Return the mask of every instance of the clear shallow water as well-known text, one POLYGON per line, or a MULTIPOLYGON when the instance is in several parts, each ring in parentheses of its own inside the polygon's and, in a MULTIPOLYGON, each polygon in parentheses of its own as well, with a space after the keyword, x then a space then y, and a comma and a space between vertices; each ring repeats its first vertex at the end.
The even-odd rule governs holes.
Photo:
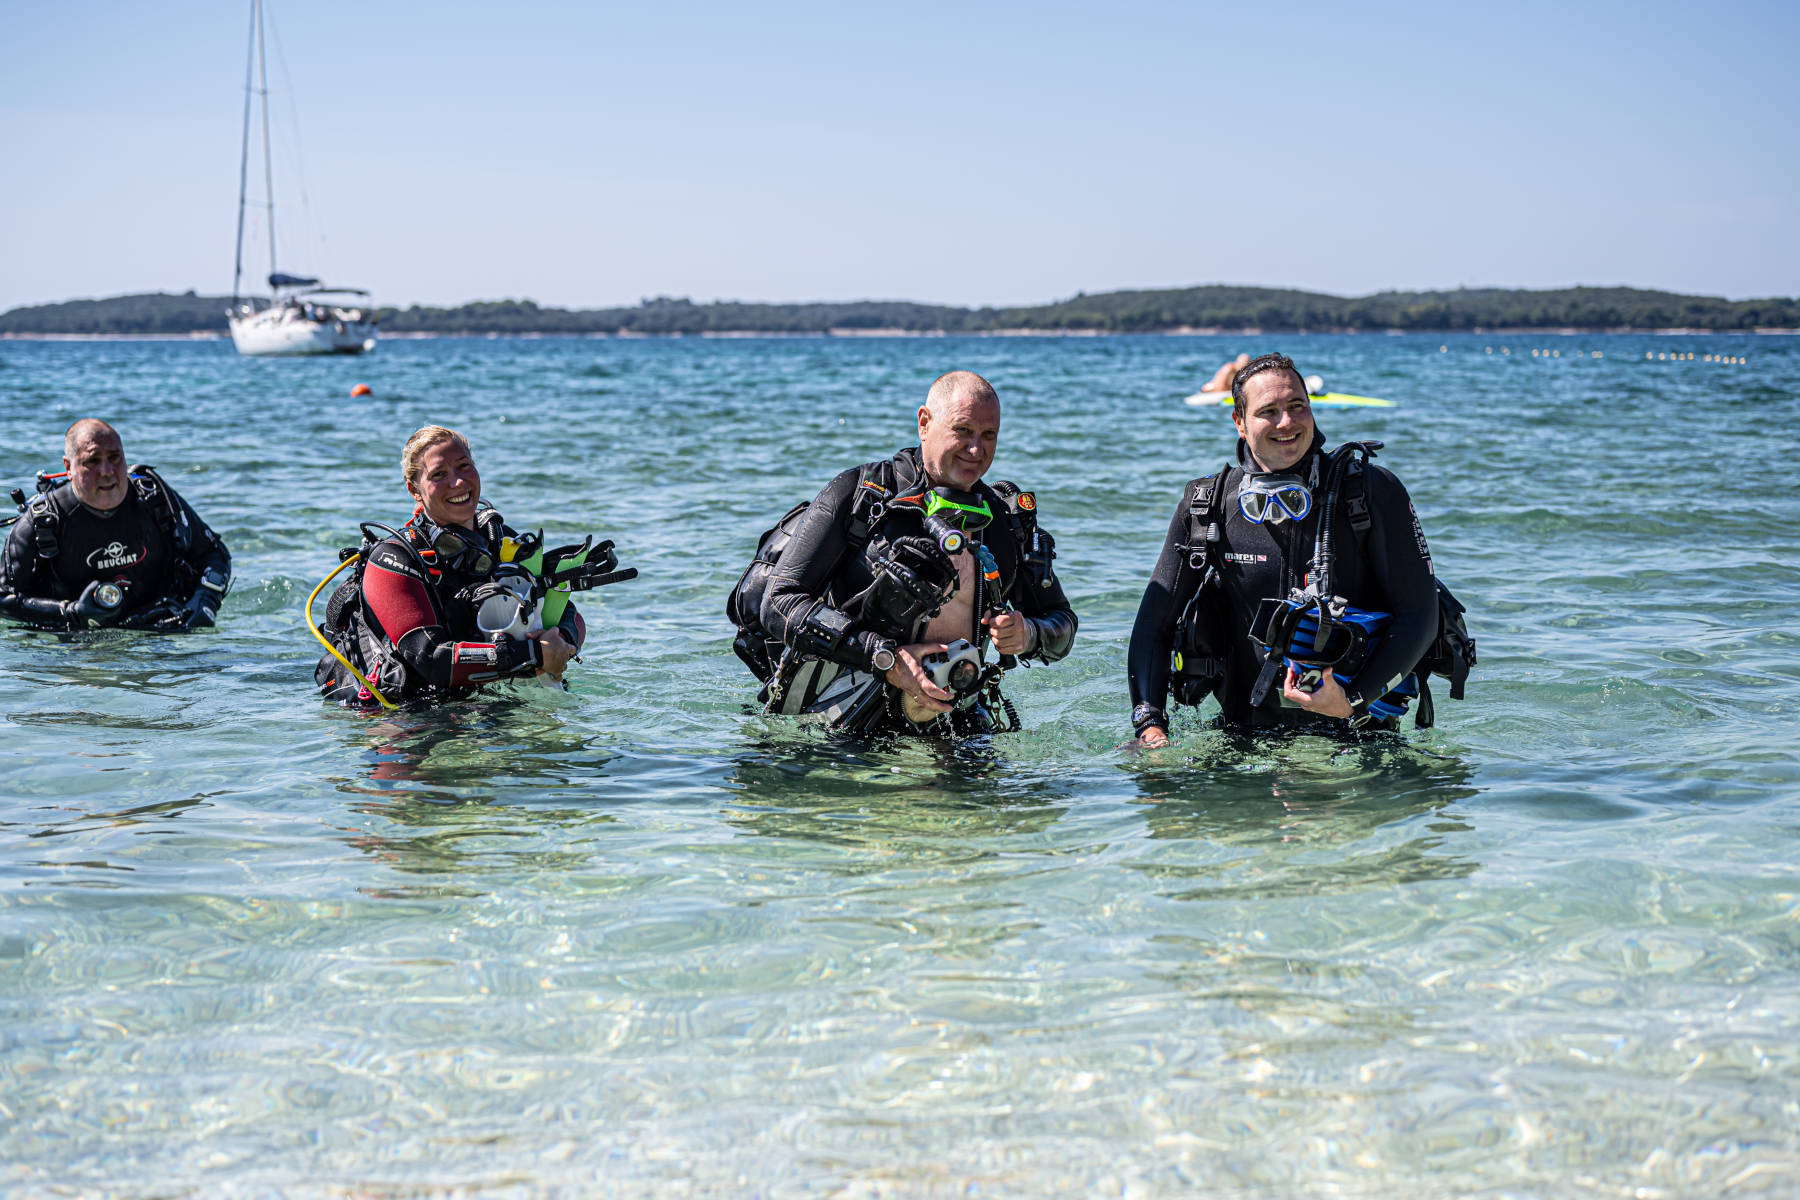
POLYGON ((0 1188, 156 1194, 662 1191, 787 1194, 1791 1194, 1800 1179, 1800 632, 1800 501, 1786 462, 1800 407, 1800 344, 1773 338, 1310 337, 1268 339, 395 341, 364 361, 242 361, 221 344, 0 342, 0 476, 25 483, 79 415, 114 419, 132 458, 156 463, 231 542, 238 578, 219 630, 191 637, 0 635, 0 1188), (1183 718, 1168 752, 1125 754, 1124 642, 1181 482, 1225 460, 1229 419, 1178 403, 1230 352, 1284 347, 1337 388, 1399 399, 1398 410, 1320 413, 1327 435, 1383 438, 1481 645, 1469 702, 1440 701, 1438 730, 1352 748, 1318 739, 1249 743, 1183 718), (752 681, 731 655, 721 602, 763 526, 842 467, 903 445, 927 382, 953 365, 987 373, 1007 403, 996 476, 1036 487, 1083 630, 1074 656, 1008 687, 1030 730, 983 746, 845 744, 747 711, 752 681), (615 537, 643 577, 583 603, 599 629, 567 695, 525 688, 440 712, 364 717, 319 702, 299 606, 362 519, 404 519, 398 446, 431 420, 471 434, 489 496, 516 525, 615 537), (1701 362, 1704 353, 1751 355, 1748 368, 1701 362))

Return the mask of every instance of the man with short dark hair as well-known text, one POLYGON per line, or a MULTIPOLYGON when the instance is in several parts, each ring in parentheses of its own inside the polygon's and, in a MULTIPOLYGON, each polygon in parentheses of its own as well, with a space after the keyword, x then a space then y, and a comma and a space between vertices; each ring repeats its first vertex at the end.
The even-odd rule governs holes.
POLYGON ((148 466, 127 467, 119 434, 105 421, 89 418, 75 422, 64 436, 63 475, 41 479, 38 494, 24 502, 0 554, 0 615, 40 626, 61 629, 113 626, 183 630, 212 625, 232 578, 229 549, 182 498, 148 466))
POLYGON ((1004 657, 1054 662, 1070 652, 1077 620, 1051 567, 1054 541, 1038 526, 1036 497, 1012 484, 981 481, 994 458, 1000 424, 1000 402, 990 383, 973 372, 953 371, 935 380, 917 413, 918 447, 840 473, 799 516, 777 528, 783 544, 774 567, 754 565, 732 600, 740 624, 739 653, 766 684, 761 698, 776 712, 824 714, 836 726, 858 729, 924 729, 947 717, 953 731, 975 731, 997 726, 996 704, 1011 717, 984 654, 990 646, 1004 657))
POLYGON ((1235 463, 1216 475, 1194 480, 1185 488, 1133 627, 1128 654, 1133 731, 1148 748, 1168 742, 1167 702, 1174 673, 1178 701, 1197 705, 1209 694, 1217 697, 1225 723, 1241 726, 1392 727, 1398 718, 1378 702, 1420 662, 1438 631, 1438 600, 1427 545, 1404 486, 1352 443, 1329 455, 1314 421, 1307 383, 1287 356, 1269 353, 1248 362, 1234 374, 1232 415, 1239 437, 1235 463), (1386 619, 1365 658, 1357 659, 1348 689, 1329 665, 1303 679, 1295 670, 1276 671, 1284 656, 1260 653, 1255 634, 1269 601, 1284 601, 1323 580, 1327 599, 1343 599, 1345 611, 1386 619), (1328 540, 1318 536, 1328 511, 1333 525, 1328 540), (1185 680, 1174 667, 1172 650, 1182 653, 1185 680))

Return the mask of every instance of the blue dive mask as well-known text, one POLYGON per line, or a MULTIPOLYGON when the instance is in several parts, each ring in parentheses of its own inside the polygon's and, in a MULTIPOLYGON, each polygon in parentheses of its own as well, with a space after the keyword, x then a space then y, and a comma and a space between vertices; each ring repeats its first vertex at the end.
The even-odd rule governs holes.
POLYGON ((1301 480, 1291 475, 1256 475, 1244 477, 1238 488, 1238 505, 1245 518, 1254 523, 1278 524, 1285 520, 1300 521, 1310 512, 1312 501, 1311 492, 1301 480))

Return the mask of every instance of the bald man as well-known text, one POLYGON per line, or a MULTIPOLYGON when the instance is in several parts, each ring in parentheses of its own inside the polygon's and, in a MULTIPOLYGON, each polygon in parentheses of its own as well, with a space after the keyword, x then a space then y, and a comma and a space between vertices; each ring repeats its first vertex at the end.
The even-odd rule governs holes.
POLYGON ((740 629, 736 652, 766 684, 759 698, 774 712, 820 714, 837 727, 861 730, 942 730, 967 734, 1014 724, 1013 709, 1000 697, 990 649, 1009 667, 1014 659, 1060 660, 1072 646, 1078 622, 1053 571, 1054 541, 1037 526, 1037 499, 1012 483, 983 483, 997 447, 1002 407, 993 386, 976 373, 955 370, 935 380, 916 416, 919 445, 841 473, 812 502, 777 526, 727 607, 740 629))
POLYGON ((178 631, 212 625, 231 579, 230 554, 225 545, 184 500, 148 466, 127 467, 118 431, 104 421, 90 418, 75 422, 64 436, 63 475, 40 478, 38 494, 27 501, 15 490, 21 509, 0 555, 0 615, 44 627, 64 629, 120 625, 178 631))

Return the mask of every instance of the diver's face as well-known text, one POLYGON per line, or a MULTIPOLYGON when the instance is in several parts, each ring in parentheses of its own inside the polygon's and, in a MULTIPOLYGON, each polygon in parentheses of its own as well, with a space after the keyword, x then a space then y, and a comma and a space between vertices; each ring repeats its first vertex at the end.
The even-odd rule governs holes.
POLYGON ((429 448, 421 459, 417 479, 408 483, 408 490, 422 506, 426 518, 439 525, 472 528, 480 495, 480 479, 467 446, 454 439, 446 439, 429 448))
POLYGON ((935 412, 929 405, 918 410, 918 428, 922 462, 933 484, 965 490, 973 488, 994 460, 1000 423, 1000 408, 997 400, 959 395, 935 412))
POLYGON ((1233 409, 1233 420, 1256 462, 1266 471, 1277 472, 1288 470, 1298 463, 1310 449, 1314 435, 1314 423, 1307 391, 1291 371, 1270 368, 1254 376, 1244 386, 1244 401, 1233 409))
POLYGON ((125 498, 128 485, 128 470, 122 451, 121 441, 115 433, 100 431, 83 437, 77 444, 74 457, 64 457, 63 462, 76 498, 91 508, 100 511, 109 511, 119 506, 125 498))

